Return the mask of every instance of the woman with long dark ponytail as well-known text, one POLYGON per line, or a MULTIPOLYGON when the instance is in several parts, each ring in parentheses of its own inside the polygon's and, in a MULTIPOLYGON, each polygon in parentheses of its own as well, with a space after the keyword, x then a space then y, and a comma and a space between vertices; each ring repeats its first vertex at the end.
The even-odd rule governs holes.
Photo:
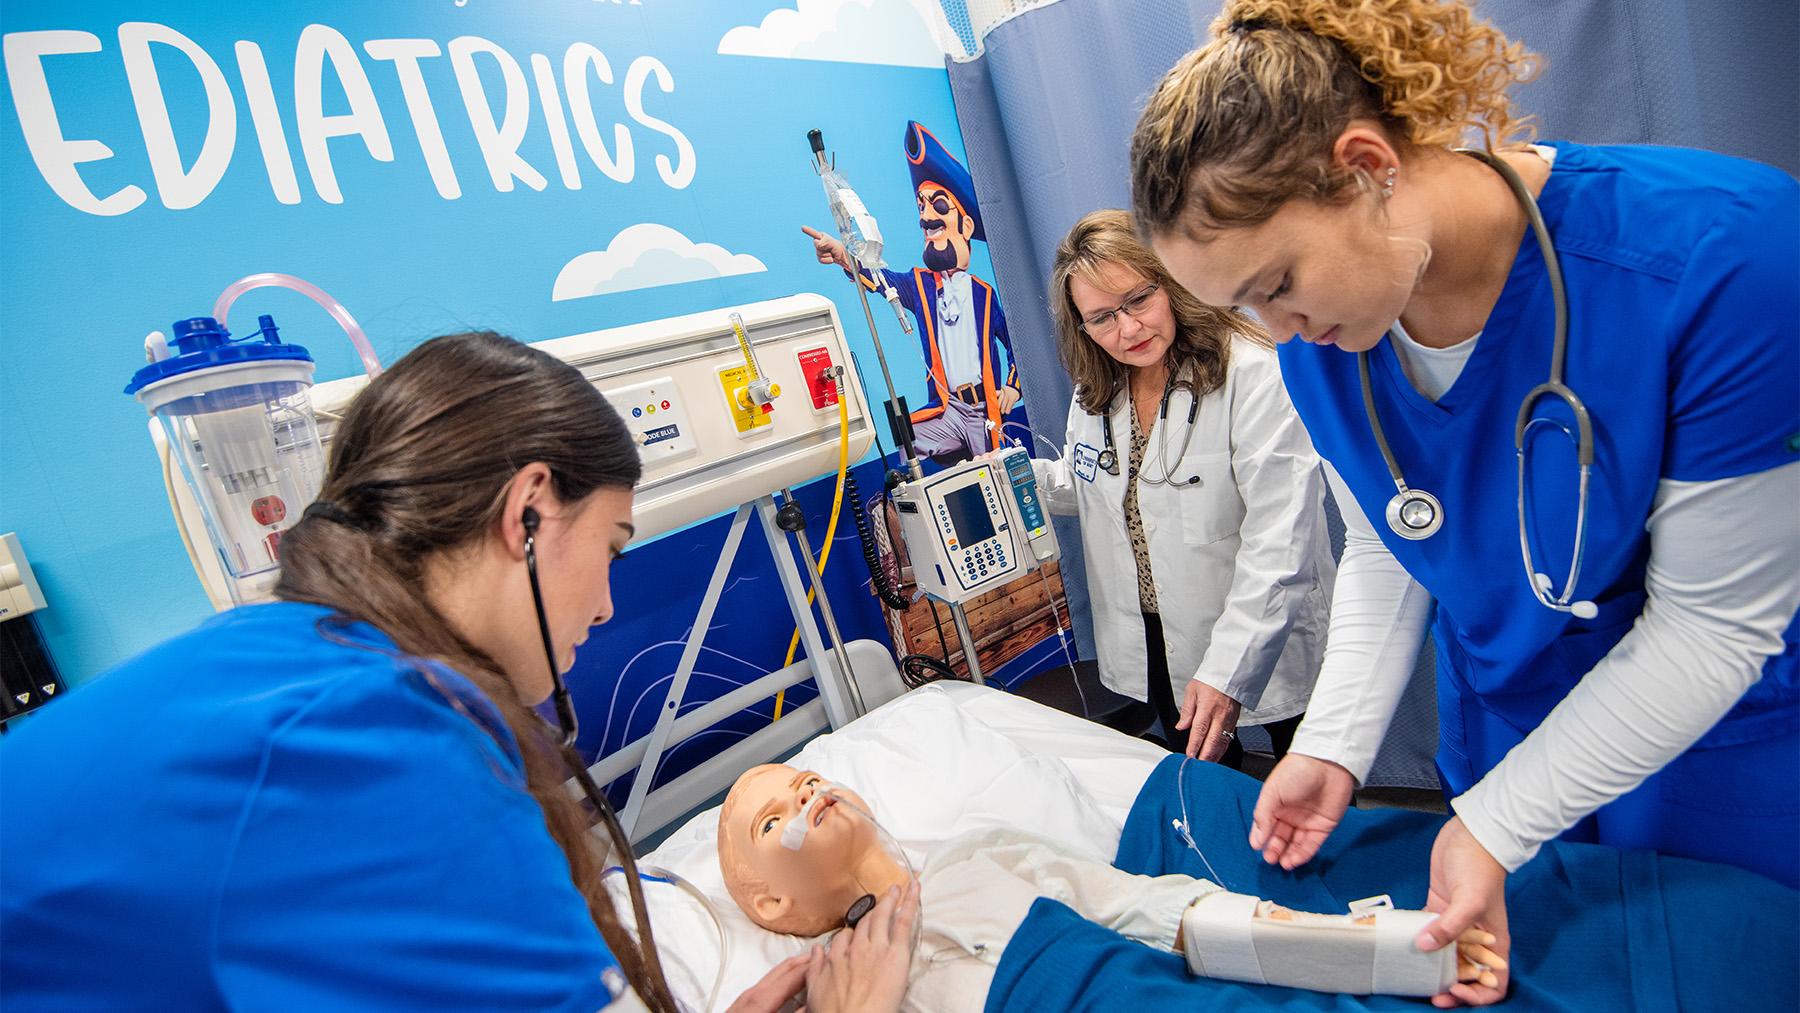
MULTIPOLYGON (((641 465, 623 420, 574 367, 492 332, 431 339, 359 394, 335 433, 322 494, 283 539, 279 603, 235 609, 126 663, 9 737, 0 770, 4 997, 24 1008, 186 1007, 677 1010, 645 915, 629 843, 590 783, 591 814, 564 786, 583 763, 530 708, 546 700, 590 629, 613 615, 607 568, 632 535, 631 504, 641 465), (609 857, 624 867, 634 911, 617 911, 600 879, 609 857)), ((774 1010, 806 983, 807 959, 782 963, 733 1008, 774 1010)))

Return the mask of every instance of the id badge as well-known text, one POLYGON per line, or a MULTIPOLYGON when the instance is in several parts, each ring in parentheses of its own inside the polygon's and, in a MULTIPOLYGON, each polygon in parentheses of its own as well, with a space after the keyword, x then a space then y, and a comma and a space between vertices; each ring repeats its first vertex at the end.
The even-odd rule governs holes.
POLYGON ((1077 443, 1074 447, 1071 454, 1073 471, 1080 480, 1091 483, 1095 480, 1098 470, 1098 460, 1099 452, 1095 447, 1082 443, 1077 443))

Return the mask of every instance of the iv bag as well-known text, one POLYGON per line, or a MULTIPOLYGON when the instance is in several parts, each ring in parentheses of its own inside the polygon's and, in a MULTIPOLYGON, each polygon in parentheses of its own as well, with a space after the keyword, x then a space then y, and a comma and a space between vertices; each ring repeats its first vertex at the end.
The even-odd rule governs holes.
POLYGON ((839 236, 850 253, 863 268, 870 271, 875 271, 887 266, 882 258, 883 242, 877 222, 841 174, 834 169, 827 169, 820 174, 839 236))

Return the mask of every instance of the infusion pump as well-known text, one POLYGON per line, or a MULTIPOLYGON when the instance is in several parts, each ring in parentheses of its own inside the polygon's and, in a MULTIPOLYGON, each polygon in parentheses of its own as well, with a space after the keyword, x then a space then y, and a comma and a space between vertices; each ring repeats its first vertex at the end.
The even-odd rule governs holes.
POLYGON ((1008 448, 981 456, 895 488, 893 497, 918 587, 928 595, 950 603, 960 603, 1035 570, 1059 555, 1055 536, 1038 491, 1026 449, 1008 448))

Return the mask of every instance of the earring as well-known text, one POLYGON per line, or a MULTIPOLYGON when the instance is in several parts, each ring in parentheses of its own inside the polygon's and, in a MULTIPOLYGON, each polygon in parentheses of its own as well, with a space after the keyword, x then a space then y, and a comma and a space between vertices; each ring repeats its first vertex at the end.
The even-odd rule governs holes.
POLYGON ((1384 199, 1393 197, 1397 168, 1395 167, 1389 167, 1386 171, 1384 180, 1381 185, 1381 195, 1384 199))

